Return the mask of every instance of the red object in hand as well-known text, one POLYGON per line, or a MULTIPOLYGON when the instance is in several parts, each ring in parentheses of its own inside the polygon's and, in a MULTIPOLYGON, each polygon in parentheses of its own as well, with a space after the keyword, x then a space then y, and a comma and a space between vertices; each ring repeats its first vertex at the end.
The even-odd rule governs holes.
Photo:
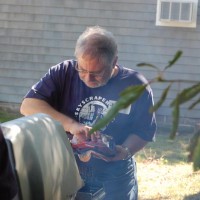
POLYGON ((90 160, 91 156, 92 155, 94 155, 96 157, 100 158, 101 156, 102 155, 108 157, 116 156, 114 155, 116 154, 115 147, 115 143, 113 138, 112 137, 105 134, 101 134, 101 137, 96 141, 85 141, 78 143, 71 143, 73 149, 75 154, 78 154, 81 160, 86 162, 90 160))

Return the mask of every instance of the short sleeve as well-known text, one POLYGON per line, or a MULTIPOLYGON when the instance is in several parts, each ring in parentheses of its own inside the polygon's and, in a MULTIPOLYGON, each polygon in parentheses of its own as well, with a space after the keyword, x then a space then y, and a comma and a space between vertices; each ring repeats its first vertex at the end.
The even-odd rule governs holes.
POLYGON ((67 70, 67 66, 62 63, 55 66, 51 67, 48 71, 37 83, 33 85, 31 89, 25 96, 25 98, 35 98, 43 100, 47 102, 51 105, 54 106, 57 102, 61 93, 62 89, 62 82, 67 70))
POLYGON ((156 122, 155 112, 151 112, 150 109, 154 104, 153 97, 153 93, 149 85, 144 92, 141 97, 137 100, 134 106, 134 121, 132 129, 134 134, 138 135, 138 136, 147 141, 154 141, 155 138, 156 128, 157 127, 156 122))

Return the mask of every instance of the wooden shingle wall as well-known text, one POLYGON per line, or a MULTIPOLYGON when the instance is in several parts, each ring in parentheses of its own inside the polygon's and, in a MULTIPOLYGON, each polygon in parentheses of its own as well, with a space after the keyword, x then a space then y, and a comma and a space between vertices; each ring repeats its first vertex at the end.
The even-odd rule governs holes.
MULTIPOLYGON (((0 102, 6 102, 12 104, 19 104, 25 94, 34 83, 47 71, 49 67, 58 63, 65 59, 73 58, 75 42, 79 35, 87 26, 98 25, 103 26, 114 33, 119 44, 119 64, 123 64, 128 67, 141 71, 149 79, 155 77, 156 73, 153 69, 145 68, 138 69, 136 65, 141 62, 147 62, 156 65, 162 69, 172 58, 177 50, 183 50, 183 55, 176 65, 165 74, 166 78, 194 80, 198 81, 200 78, 200 6, 198 6, 198 11, 197 28, 159 27, 155 25, 157 0, 51 0, 0 0, 0 102)), ((184 82, 180 84, 175 84, 164 105, 159 109, 158 114, 167 116, 172 114, 168 104, 179 90, 190 85, 184 82)), ((187 112, 187 104, 182 106, 181 116, 191 118, 200 118, 200 109, 198 105, 193 111, 187 112)), ((157 101, 166 85, 160 84, 153 84, 155 101, 157 101)))

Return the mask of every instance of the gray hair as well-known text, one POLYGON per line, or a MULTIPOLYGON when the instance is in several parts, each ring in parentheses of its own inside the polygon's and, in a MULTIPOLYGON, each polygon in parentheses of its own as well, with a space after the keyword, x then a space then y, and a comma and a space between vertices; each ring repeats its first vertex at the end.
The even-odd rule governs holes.
POLYGON ((118 52, 117 48, 117 44, 114 37, 112 33, 99 26, 94 26, 92 27, 88 27, 79 37, 76 44, 75 49, 75 55, 77 59, 81 57, 82 58, 88 57, 92 59, 98 59, 100 64, 108 65, 112 64, 118 52))

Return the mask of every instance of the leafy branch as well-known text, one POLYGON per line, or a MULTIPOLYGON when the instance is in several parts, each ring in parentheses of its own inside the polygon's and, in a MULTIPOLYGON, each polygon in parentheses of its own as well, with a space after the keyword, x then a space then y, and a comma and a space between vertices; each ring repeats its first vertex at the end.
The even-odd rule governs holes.
MULTIPOLYGON (((120 94, 120 98, 118 100, 108 112, 103 119, 99 120, 92 128, 90 132, 91 134, 96 131, 106 126, 118 113, 122 109, 127 108, 131 104, 135 102, 142 94, 148 85, 151 85, 155 83, 164 83, 168 85, 163 91, 160 98, 156 104, 151 108, 150 107, 150 112, 154 112, 158 110, 162 105, 165 101, 170 90, 172 85, 175 83, 191 83, 193 85, 179 92, 173 100, 170 105, 172 109, 172 129, 170 135, 170 139, 174 139, 178 128, 180 115, 180 106, 185 103, 196 97, 200 92, 200 82, 188 80, 173 80, 165 79, 164 76, 165 72, 174 65, 181 56, 183 51, 177 51, 172 60, 165 66, 163 70, 160 70, 157 66, 147 63, 141 63, 136 66, 141 67, 148 67, 152 68, 157 71, 157 76, 151 80, 150 80, 148 84, 131 86, 127 88, 120 94)), ((194 164, 194 170, 200 169, 200 134, 194 136, 199 138, 194 141, 198 141, 192 145, 190 144, 189 152, 190 150, 191 159, 194 164)), ((187 109, 192 109, 200 103, 200 99, 196 99, 187 109)))

